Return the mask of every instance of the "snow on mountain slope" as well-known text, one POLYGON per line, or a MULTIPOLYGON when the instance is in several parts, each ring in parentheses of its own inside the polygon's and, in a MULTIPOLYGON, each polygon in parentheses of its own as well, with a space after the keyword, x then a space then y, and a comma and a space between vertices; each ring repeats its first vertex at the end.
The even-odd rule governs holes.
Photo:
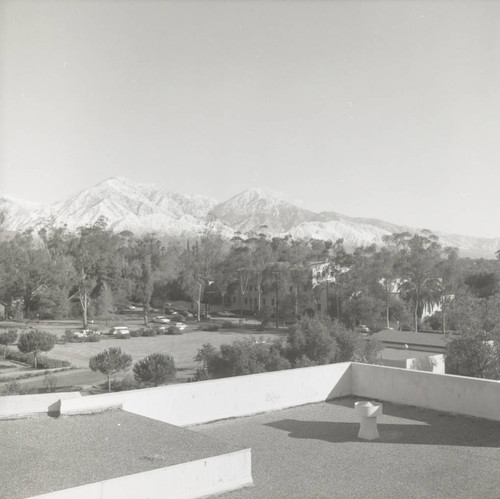
POLYGON ((342 238, 346 247, 351 248, 363 245, 375 244, 382 245, 382 236, 391 234, 392 233, 368 224, 354 224, 343 221, 333 220, 325 222, 316 221, 303 223, 295 227, 290 231, 286 232, 296 238, 303 238, 308 239, 312 238, 325 240, 326 239, 336 240, 342 238))
MULTIPOLYGON (((296 206, 270 191, 261 189, 249 189, 222 203, 197 195, 186 195, 167 192, 153 184, 138 184, 122 177, 112 177, 65 200, 48 206, 40 206, 6 196, 0 196, 0 212, 5 212, 4 230, 21 231, 30 228, 37 230, 50 223, 59 226, 65 225, 71 230, 94 223, 102 216, 107 219, 109 227, 116 231, 130 230, 137 235, 153 232, 163 235, 177 236, 198 234, 204 230, 208 219, 214 229, 226 237, 232 237, 237 230, 242 233, 264 231, 270 235, 291 235, 295 238, 311 238, 335 240, 342 238, 347 247, 351 248, 362 245, 376 244, 381 245, 383 236, 393 233, 407 231, 415 234, 418 229, 369 218, 355 218, 332 211, 316 213, 296 206)), ((500 247, 500 238, 479 238, 435 232, 443 246, 457 246, 462 256, 493 258, 500 247)))
POLYGON ((45 208, 35 203, 14 198, 3 194, 0 198, 0 213, 5 214, 4 229, 10 231, 24 230, 32 226, 33 221, 37 216, 36 214, 44 213, 45 208))
MULTIPOLYGON (((423 229, 393 224, 375 219, 353 218, 337 214, 339 219, 320 222, 309 222, 300 224, 286 233, 296 238, 303 238, 330 239, 334 241, 340 238, 344 240, 345 246, 351 249, 357 246, 375 244, 379 246, 384 245, 382 237, 399 232, 419 233, 423 229)), ((500 249, 500 238, 479 238, 467 236, 449 234, 437 231, 431 231, 439 237, 441 245, 459 248, 461 257, 472 257, 495 258, 495 252, 500 249)))
POLYGON ((241 232, 260 231, 262 226, 267 226, 267 232, 277 233, 289 230, 301 223, 316 219, 317 215, 310 211, 298 207, 277 197, 272 193, 266 190, 253 188, 245 191, 218 205, 212 210, 212 214, 223 223, 241 232))
POLYGON ((68 199, 51 205, 49 207, 36 209, 26 215, 9 216, 9 227, 15 230, 23 230, 31 226, 37 229, 50 222, 59 226, 66 225, 70 231, 82 226, 92 224, 102 217, 107 219, 109 227, 115 230, 130 230, 137 234, 152 232, 161 232, 175 235, 185 233, 199 232, 205 225, 204 221, 208 213, 216 203, 212 200, 200 196, 169 193, 153 185, 137 184, 123 177, 113 177, 80 192, 68 199))

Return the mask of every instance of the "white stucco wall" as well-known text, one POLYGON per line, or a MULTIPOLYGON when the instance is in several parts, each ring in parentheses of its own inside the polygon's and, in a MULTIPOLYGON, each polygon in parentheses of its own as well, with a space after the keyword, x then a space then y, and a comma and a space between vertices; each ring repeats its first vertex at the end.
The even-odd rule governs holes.
POLYGON ((64 400, 81 398, 80 392, 60 392, 58 393, 37 394, 5 396, 0 397, 0 417, 18 417, 50 412, 50 408, 60 400, 64 400))
POLYGON ((251 449, 244 449, 239 451, 172 466, 93 483, 36 496, 30 499, 127 499, 150 498, 190 499, 210 496, 252 485, 251 466, 251 449))
POLYGON ((121 405, 124 410, 180 426, 187 426, 227 418, 243 416, 311 403, 353 394, 358 396, 429 408, 441 411, 500 420, 500 381, 488 380, 357 363, 341 363, 328 365, 191 383, 65 400, 61 401, 61 414, 68 414, 98 410, 121 405))
POLYGON ((442 354, 433 354, 435 355, 422 356, 404 359, 381 359, 381 365, 391 367, 395 367, 436 373, 445 374, 445 356, 442 354))
POLYGON ((411 405, 428 408, 440 411, 487 418, 494 420, 500 420, 500 381, 488 380, 402 369, 364 364, 353 363, 351 371, 352 389, 352 395, 388 401, 405 405, 411 405))
POLYGON ((185 426, 223 419, 276 410, 348 395, 351 394, 350 363, 340 363, 328 365, 221 379, 109 394, 97 395, 76 400, 63 401, 61 405, 61 414, 72 414, 87 411, 89 407, 94 407, 98 410, 119 405, 125 410, 148 417, 180 426, 185 426))

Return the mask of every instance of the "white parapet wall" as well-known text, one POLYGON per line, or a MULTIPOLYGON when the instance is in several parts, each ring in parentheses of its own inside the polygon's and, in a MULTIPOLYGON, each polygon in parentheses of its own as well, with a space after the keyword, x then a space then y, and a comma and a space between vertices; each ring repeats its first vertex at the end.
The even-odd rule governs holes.
POLYGON ((85 397, 80 400, 61 401, 61 414, 74 414, 88 412, 93 408, 97 411, 122 405, 124 410, 179 426, 187 426, 217 420, 277 410, 349 395, 351 391, 350 363, 339 363, 328 365, 296 369, 176 385, 85 397))
POLYGON ((80 392, 60 392, 58 393, 37 394, 6 396, 0 397, 0 419, 31 416, 38 414, 46 414, 50 412, 59 412, 59 401, 64 400, 77 399, 81 398, 80 392))
POLYGON ((216 420, 256 414, 351 395, 448 412, 500 420, 500 381, 488 380, 358 363, 339 363, 328 365, 190 383, 71 399, 61 400, 61 414, 75 414, 98 411, 121 406, 124 410, 179 426, 187 426, 216 420))
POLYGON ((382 358, 380 364, 384 366, 402 368, 436 373, 445 374, 445 356, 442 354, 432 354, 430 355, 397 359, 387 358, 382 358))
POLYGON ((500 381, 482 379, 394 368, 381 366, 353 363, 351 367, 352 394, 357 396, 392 402, 405 405, 410 405, 427 408, 439 411, 486 418, 494 420, 500 420, 500 381))
POLYGON ((189 499, 205 497, 238 489, 253 484, 251 473, 251 449, 244 449, 239 451, 149 471, 93 483, 36 496, 30 499, 126 499, 149 498, 189 499))

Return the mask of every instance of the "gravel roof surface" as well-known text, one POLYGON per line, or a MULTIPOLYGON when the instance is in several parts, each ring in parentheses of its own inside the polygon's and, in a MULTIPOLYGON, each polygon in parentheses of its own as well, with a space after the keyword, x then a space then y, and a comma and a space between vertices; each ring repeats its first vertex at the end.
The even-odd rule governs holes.
POLYGON ((0 421, 0 431, 3 451, 0 455, 0 499, 17 499, 159 468, 240 450, 240 446, 216 440, 209 436, 123 411, 117 410, 90 415, 64 416, 55 419, 47 416, 7 421, 0 421))
POLYGON ((383 416, 379 417, 378 427, 381 438, 370 442, 357 439, 359 421, 353 410, 354 402, 361 398, 349 398, 270 413, 192 427, 202 434, 225 439, 252 449, 252 468, 254 487, 225 494, 223 499, 257 499, 368 498, 395 499, 424 498, 483 499, 500 497, 500 422, 453 415, 412 407, 383 403, 383 416))

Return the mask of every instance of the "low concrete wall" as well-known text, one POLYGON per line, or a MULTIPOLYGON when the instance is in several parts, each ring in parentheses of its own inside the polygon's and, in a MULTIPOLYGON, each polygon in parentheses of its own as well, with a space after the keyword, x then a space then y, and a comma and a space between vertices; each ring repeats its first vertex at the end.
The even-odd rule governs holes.
POLYGON ((193 499, 222 493, 252 485, 251 466, 251 452, 249 448, 243 450, 146 472, 140 473, 53 492, 33 497, 30 499, 97 499, 129 499, 146 498, 193 499))
POLYGON ((77 399, 81 398, 80 392, 61 392, 59 393, 36 394, 7 396, 0 397, 0 418, 20 417, 51 412, 58 412, 58 400, 64 400, 77 399))
POLYGON ((442 354, 438 354, 434 355, 430 355, 430 356, 407 359, 407 363, 406 368, 421 371, 425 371, 440 374, 445 374, 445 356, 442 354))
POLYGON ((79 398, 60 400, 59 413, 62 415, 66 415, 89 414, 101 412, 106 410, 122 408, 122 402, 120 397, 116 396, 116 394, 111 394, 104 396, 88 396, 79 398))
POLYGON ((440 411, 486 418, 494 420, 500 420, 500 381, 488 380, 458 376, 432 373, 364 364, 353 363, 351 367, 352 394, 358 396, 393 402, 398 404, 418 406, 440 411))
POLYGON ((185 426, 281 409, 348 395, 351 394, 350 363, 339 363, 329 365, 296 369, 176 385, 85 397, 80 401, 62 401, 60 414, 73 414, 86 411, 85 407, 94 407, 98 410, 119 405, 125 410, 161 421, 180 426, 185 426))
POLYGON ((383 359, 380 361, 380 365, 399 368, 416 370, 444 374, 445 372, 445 358, 443 354, 432 355, 403 359, 383 359))
POLYGON ((214 380, 85 397, 61 402, 61 414, 73 414, 97 411, 119 406, 128 411, 179 426, 187 426, 222 419, 267 412, 353 394, 359 396, 428 408, 441 411, 500 420, 500 381, 487 380, 357 363, 339 363, 335 364, 214 380))

